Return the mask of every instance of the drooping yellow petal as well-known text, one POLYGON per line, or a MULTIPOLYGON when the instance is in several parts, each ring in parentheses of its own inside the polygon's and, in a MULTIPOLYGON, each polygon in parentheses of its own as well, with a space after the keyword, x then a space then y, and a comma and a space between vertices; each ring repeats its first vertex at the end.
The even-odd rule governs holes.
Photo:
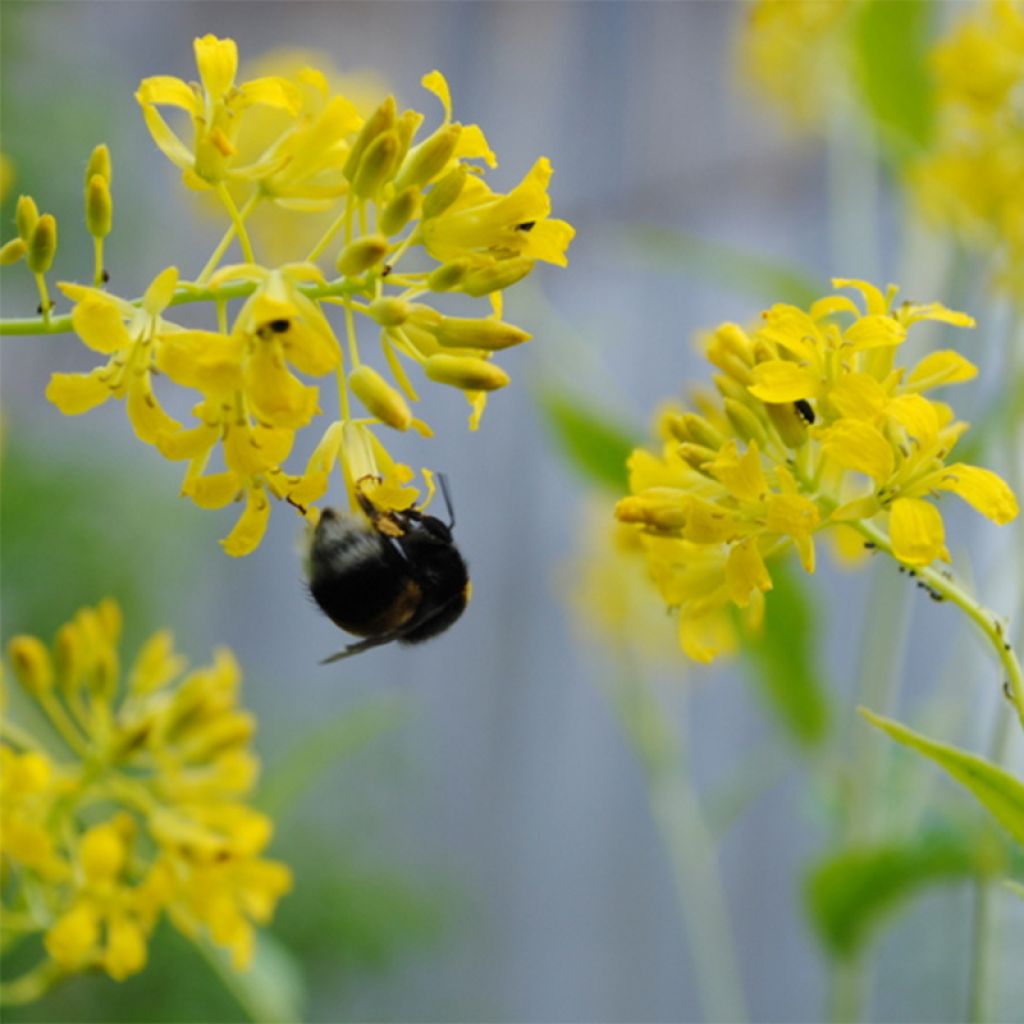
POLYGON ((863 473, 880 484, 891 476, 894 466, 894 455, 891 445, 879 431, 869 423, 859 420, 844 419, 836 422, 823 435, 823 451, 842 467, 863 473))
POLYGON ((901 561, 910 565, 925 566, 940 558, 948 560, 949 556, 944 543, 944 527, 940 511, 932 504, 919 498, 899 498, 892 503, 889 524, 894 554, 901 561))
POLYGON ((888 303, 882 292, 875 286, 868 282, 856 279, 833 278, 831 282, 833 288, 851 288, 860 292, 864 299, 868 313, 875 315, 885 315, 888 310, 888 303))
POLYGON ((238 474, 234 472, 223 472, 215 474, 187 478, 182 488, 182 495, 189 498, 198 506, 205 509, 216 509, 224 507, 238 497, 243 487, 238 474))
POLYGON ((954 350, 941 350, 930 353, 920 360, 907 377, 905 383, 907 388, 916 391, 922 391, 941 386, 970 380, 977 376, 977 367, 954 350))
POLYGON ((230 469, 243 476, 254 476, 280 466, 290 453, 294 439, 294 432, 290 429, 265 426, 261 424, 256 426, 230 424, 227 429, 223 442, 225 461, 230 469))
POLYGON ((57 373, 52 375, 46 390, 46 396, 64 415, 78 415, 96 407, 112 397, 111 387, 101 378, 109 375, 109 371, 104 367, 87 374, 57 373))
POLYGON ((121 312, 115 304, 95 293, 87 295, 77 303, 72 312, 72 324, 77 334, 86 345, 96 351, 107 354, 129 347, 132 341, 123 321, 121 312))
POLYGON ((961 312, 951 310, 939 303, 929 303, 927 304, 906 304, 898 312, 899 319, 908 325, 924 320, 936 321, 970 329, 977 325, 973 317, 961 312))
POLYGON ((748 538, 731 546, 725 566, 725 578, 731 598, 737 606, 745 608, 750 604, 751 592, 755 590, 766 591, 772 589, 772 582, 755 538, 748 538))
POLYGON ((934 403, 920 395, 911 393, 897 396, 888 404, 887 413, 904 427, 909 435, 915 438, 924 446, 930 445, 937 437, 940 424, 939 416, 934 403))
POLYGON ((808 537, 820 524, 820 515, 816 505, 811 500, 800 495, 774 494, 768 498, 765 519, 765 528, 770 532, 789 536, 793 538, 808 537))
POLYGON ((786 360, 770 360, 757 365, 752 369, 755 383, 748 388, 751 394, 763 401, 771 403, 785 403, 813 397, 820 387, 820 381, 817 375, 807 368, 786 360))
POLYGON ((156 445, 161 454, 169 460, 193 459, 210 451, 219 438, 220 427, 202 423, 195 427, 161 435, 156 439, 156 445))
POLYGON ((878 380, 870 374, 861 372, 852 372, 842 376, 828 394, 829 403, 845 418, 872 421, 880 414, 886 403, 888 396, 886 390, 878 380))
POLYGON ((201 104, 194 91, 186 82, 171 76, 153 76, 142 80, 135 95, 136 100, 144 107, 153 104, 174 106, 185 110, 192 115, 201 114, 201 104))
POLYGON ((937 487, 955 493, 983 515, 1001 526, 1015 519, 1019 512, 1018 501, 1012 490, 1000 476, 986 468, 960 463, 947 466, 937 487))
POLYGON ((729 441, 721 450, 716 460, 707 464, 705 468, 721 482, 733 496, 745 501, 754 502, 761 501, 769 489, 762 470, 761 457, 756 441, 752 441, 744 454, 740 457, 736 441, 729 441))
POLYGON ((440 101, 444 109, 446 122, 451 119, 451 104, 450 91, 445 77, 440 71, 435 69, 422 77, 421 85, 436 96, 440 101))
POLYGON ((258 486, 249 486, 247 493, 245 510, 229 534, 221 542, 225 552, 233 557, 241 557, 249 554, 258 547, 266 531, 271 511, 271 504, 263 488, 258 486))
POLYGON ((246 390, 257 416, 263 421, 275 426, 297 429, 308 424, 317 409, 317 388, 304 385, 288 371, 280 344, 269 340, 257 340, 245 369, 246 390))
POLYGON ((126 412, 137 436, 144 442, 154 444, 164 435, 172 434, 182 430, 181 425, 164 411, 153 392, 149 372, 130 375, 126 398, 126 412))
POLYGON ((187 330, 163 335, 156 349, 156 364, 174 383, 197 389, 205 395, 223 396, 242 389, 243 383, 242 363, 245 346, 241 338, 200 330, 187 330))
POLYGON ((182 141, 170 127, 154 106, 146 105, 142 109, 145 122, 156 145, 172 163, 183 170, 191 168, 194 162, 193 152, 182 141))

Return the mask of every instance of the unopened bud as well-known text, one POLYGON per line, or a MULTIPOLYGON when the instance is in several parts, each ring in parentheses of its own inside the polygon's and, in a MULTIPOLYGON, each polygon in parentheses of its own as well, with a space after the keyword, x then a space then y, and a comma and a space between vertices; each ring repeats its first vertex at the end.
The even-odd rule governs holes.
POLYGON ((406 301, 396 297, 386 297, 373 301, 368 308, 368 315, 382 327, 390 327, 399 326, 407 320, 411 312, 411 305, 406 301))
POLYGON ((0 266, 7 266, 15 264, 24 257, 27 251, 27 246, 24 240, 19 237, 11 240, 5 244, 0 249, 0 266))
POLYGON ((624 497, 615 505, 615 517, 622 522, 642 524, 657 529, 672 531, 684 528, 687 520, 687 508, 676 495, 645 495, 624 497))
POLYGON ((37 220, 28 245, 27 262, 30 270, 34 273, 39 274, 44 273, 50 269, 57 249, 57 226, 55 218, 50 214, 44 214, 37 220))
POLYGON ((39 219, 39 212, 36 204, 30 196, 21 195, 16 205, 15 221, 19 237, 28 244, 31 240, 32 235, 39 219))
POLYGON ((764 426, 758 417, 749 406, 730 398, 726 398, 724 403, 726 415, 738 436, 747 442, 755 441, 763 451, 766 446, 767 438, 764 426))
POLYGON ((714 461, 717 457, 717 450, 695 443, 687 442, 680 445, 677 450, 679 456, 693 468, 699 471, 706 463, 714 461))
POLYGON ((495 319, 477 319, 450 317, 442 317, 439 323, 432 329, 440 344, 448 347, 478 349, 489 351, 504 349, 525 342, 531 338, 530 334, 513 325, 495 319))
POLYGON ((465 390, 480 391, 493 391, 506 386, 511 379, 498 365, 482 359, 444 354, 436 354, 428 358, 423 365, 424 372, 428 378, 437 382, 465 390))
POLYGON ((368 235, 349 244, 339 254, 336 265, 339 273, 347 277, 357 276, 363 273, 381 261, 387 253, 389 246, 388 239, 382 235, 368 235))
POLYGON ((361 160, 352 184, 353 193, 363 198, 375 197, 381 188, 393 175, 400 157, 401 146, 398 134, 392 130, 377 137, 367 148, 361 160))
POLYGON ((448 124, 443 126, 408 153, 396 178, 396 187, 423 186, 430 182, 443 171, 455 152, 463 127, 458 124, 448 124))
POLYGON ((435 184, 425 198, 423 204, 423 215, 424 219, 438 216, 450 207, 458 198, 461 193, 467 177, 468 172, 464 165, 460 165, 448 173, 435 184))
POLYGON ((726 440, 713 425, 705 418, 692 413, 685 413, 683 417, 687 434, 692 441, 717 451, 726 440))
POLYGON ((380 229, 384 234, 391 235, 399 233, 418 212, 421 204, 421 196, 419 190, 415 188, 407 188, 396 196, 384 209, 379 222, 380 229))
POLYGON ((67 693, 78 687, 84 667, 84 654, 78 630, 71 624, 66 624, 58 630, 55 641, 55 657, 58 685, 67 693))
POLYGON ((747 401, 749 396, 747 387, 733 377, 722 374, 718 374, 713 377, 715 387, 724 398, 729 398, 742 403, 747 401))
POLYGON ((112 199, 107 181, 101 174, 94 174, 87 185, 85 196, 85 218, 88 231, 95 238, 104 238, 110 233, 112 225, 112 199))
POLYGON ((803 445, 807 439, 807 426, 801 418, 792 402, 779 404, 765 403, 765 409, 772 423, 785 445, 790 448, 797 448, 803 445))
POLYGON ((110 152, 106 144, 100 144, 93 149, 86 168, 84 180, 87 188, 94 175, 100 175, 109 186, 112 181, 112 170, 110 152))
POLYGON ((430 290, 438 292, 450 291, 459 286, 469 269, 469 261, 464 259, 457 259, 438 266, 429 276, 427 280, 427 286, 430 290))
POLYGON ((15 676, 29 694, 37 696, 51 689, 54 681, 53 665, 48 649, 38 638, 26 635, 13 638, 8 647, 8 654, 15 676))
POLYGON ((412 423, 413 416, 403 396, 394 388, 375 370, 364 364, 352 370, 348 377, 348 382, 353 391, 370 413, 382 422, 397 430, 406 431, 412 423))
POLYGON ((463 280, 460 290, 473 297, 480 297, 512 286, 530 273, 534 265, 534 261, 527 258, 510 258, 473 271, 463 280))
POLYGON ((394 97, 390 95, 365 122, 359 134, 353 144, 343 169, 344 176, 350 181, 354 179, 362 157, 370 143, 374 141, 381 133, 394 128, 396 117, 396 109, 394 97))

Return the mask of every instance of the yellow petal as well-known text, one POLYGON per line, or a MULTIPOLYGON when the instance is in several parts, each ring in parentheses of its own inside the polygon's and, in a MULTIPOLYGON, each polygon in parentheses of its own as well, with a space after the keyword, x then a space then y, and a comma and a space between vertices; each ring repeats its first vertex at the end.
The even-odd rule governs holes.
POLYGON ((271 511, 271 503, 262 487, 252 486, 248 490, 245 510, 229 534, 221 542, 226 553, 233 557, 241 557, 247 555, 257 548, 266 531, 271 511))
POLYGON ((171 76, 152 76, 141 81, 135 97, 142 106, 157 104, 174 106, 185 110, 193 115, 201 114, 201 105, 194 91, 186 82, 171 76))
POLYGON ((941 322, 960 327, 971 328, 977 324, 974 318, 964 313, 951 310, 938 303, 930 303, 921 305, 907 304, 898 312, 901 320, 909 325, 922 320, 928 320, 941 322))
POLYGON ((756 502, 763 499, 768 489, 762 470, 760 453, 756 442, 752 441, 744 454, 739 456, 736 441, 730 441, 723 448, 716 459, 705 467, 726 487, 733 496, 745 501, 756 502))
POLYGON ((170 460, 192 459, 208 452, 218 441, 220 428, 203 423, 191 429, 185 429, 160 435, 156 441, 157 448, 164 457, 170 460))
POLYGON ((880 483, 891 477, 894 466, 894 457, 891 445, 879 431, 868 423, 858 420, 839 420, 825 432, 823 438, 823 451, 842 467, 863 473, 880 483))
POLYGON ((766 591, 772 589, 772 582, 755 538, 748 538, 731 546, 725 566, 725 579, 732 600, 738 607, 748 607, 752 590, 766 591))
POLYGON ((719 607, 701 614, 680 613, 679 634, 680 645, 686 655, 693 660, 700 663, 710 663, 719 655, 734 652, 737 642, 736 633, 729 619, 719 607))
POLYGON ((938 558, 948 560, 949 556, 944 543, 944 525, 939 511, 933 504, 918 498, 900 498, 893 502, 890 514, 890 534, 895 555, 901 561, 909 565, 926 566, 938 558))
POLYGON ((854 279, 833 278, 831 282, 833 288, 851 288, 860 292, 865 301, 868 314, 883 315, 888 311, 888 304, 885 297, 877 287, 865 281, 854 279))
POLYGON ((297 87, 286 79, 276 76, 269 76, 248 81, 241 86, 241 92, 247 103, 262 105, 285 110, 292 114, 296 114, 302 109, 302 96, 297 87))
POLYGON ((936 387, 970 380, 977 376, 977 367, 954 350, 941 350, 930 353, 921 360, 910 373, 905 382, 907 388, 916 391, 921 391, 936 387))
POLYGON ((143 106, 143 117, 153 139, 157 146, 172 163, 184 170, 192 167, 194 160, 192 150, 182 142, 170 127, 154 106, 143 106))
POLYGON ((258 340, 254 345, 252 354, 245 368, 246 390, 258 418, 274 426, 296 429, 306 425, 317 411, 317 388, 304 385, 288 371, 280 345, 273 341, 258 340))
POLYGON ((960 463, 947 466, 937 487, 955 493, 983 515, 1000 525, 1004 525, 1015 519, 1019 512, 1018 502, 1012 490, 1000 476, 985 468, 960 463))
POLYGON ((844 342, 856 351, 860 351, 880 347, 899 345, 906 338, 906 328, 900 323, 891 317, 884 315, 869 315, 861 318, 849 327, 843 334, 844 342))
POLYGON ((167 268, 154 278, 144 294, 142 305, 146 312, 154 316, 164 310, 169 304, 174 295, 178 281, 178 271, 176 267, 172 266, 167 268))
POLYGON ((812 501, 799 495, 773 494, 768 498, 765 520, 765 527, 769 532, 787 535, 795 539, 808 535, 819 526, 820 515, 816 506, 812 501))
POLYGON ((146 443, 157 443, 161 436, 181 431, 181 425, 163 410, 152 391, 149 371, 139 375, 132 375, 128 386, 126 404, 127 415, 138 437, 146 443))
POLYGON ((107 368, 100 368, 89 374, 75 374, 57 373, 52 375, 46 390, 46 396, 64 415, 78 415, 98 406, 110 398, 112 394, 111 387, 100 378, 108 374, 107 368))
POLYGON ((451 104, 450 91, 445 77, 440 71, 435 69, 421 78, 421 85, 436 96, 441 102, 444 108, 446 121, 451 119, 451 104))
POLYGON ((215 100, 221 100, 234 83, 238 62, 237 46, 233 39, 220 39, 210 33, 194 40, 194 50, 196 62, 205 92, 215 100))
POLYGON ((223 472, 206 476, 187 478, 182 488, 182 495, 191 499, 197 506, 207 509, 215 509, 224 507, 238 497, 241 489, 240 477, 235 472, 223 472))
POLYGON ((919 394, 904 394, 892 399, 887 408, 887 413, 904 427, 910 436, 915 438, 924 446, 930 445, 937 437, 940 424, 938 413, 933 403, 919 394))
POLYGON ((497 167, 497 157, 490 147, 482 129, 477 124, 464 125, 454 154, 456 158, 465 159, 482 159, 491 168, 497 167))
POLYGON ((93 350, 106 354, 131 346, 132 340, 123 322, 120 310, 113 302, 94 293, 87 296, 77 303, 72 312, 72 324, 76 332, 84 343, 93 350))
POLYGON ((156 365, 175 383, 201 391, 205 395, 221 396, 243 389, 242 361, 245 347, 242 339, 202 330, 188 330, 164 334, 159 340, 156 350, 156 365))
POLYGON ((252 427, 232 424, 228 427, 224 440, 224 450, 225 462, 230 469, 244 476, 253 476, 278 467, 289 455, 294 439, 294 431, 287 429, 259 425, 252 427))
POLYGON ((773 403, 791 402, 814 396, 819 388, 819 378, 808 369, 786 360, 770 360, 754 366, 753 373, 755 383, 748 388, 751 394, 763 401, 773 403))
POLYGON ((842 417, 860 420, 874 420, 885 406, 888 396, 883 386, 870 373, 852 372, 841 377, 828 394, 829 401, 842 417))
POLYGON ((109 921, 107 932, 107 944, 103 959, 103 965, 109 976, 118 982, 144 969, 147 958, 147 949, 144 933, 135 920, 123 914, 118 914, 109 921))

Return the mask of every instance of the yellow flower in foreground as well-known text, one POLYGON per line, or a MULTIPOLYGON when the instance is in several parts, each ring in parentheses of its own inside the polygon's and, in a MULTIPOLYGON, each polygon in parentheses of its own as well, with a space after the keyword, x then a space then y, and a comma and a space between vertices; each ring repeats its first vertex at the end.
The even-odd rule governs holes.
POLYGON ((707 338, 707 359, 722 372, 714 378, 718 395, 697 397, 697 413, 669 407, 659 417, 660 450, 636 450, 630 461, 630 495, 617 503, 617 518, 637 529, 651 576, 666 603, 679 609, 681 645, 692 658, 708 660, 731 647, 735 637, 721 612, 731 604, 758 618, 771 583, 771 557, 792 546, 808 573, 815 568, 815 535, 822 529, 849 530, 863 523, 886 530, 896 558, 908 566, 923 566, 948 557, 942 515, 934 502, 944 490, 953 492, 995 523, 1004 524, 1018 516, 1017 499, 1002 479, 987 469, 949 460, 966 427, 946 404, 926 396, 933 390, 974 378, 977 368, 951 348, 931 352, 908 369, 899 365, 900 347, 916 323, 930 320, 958 327, 974 326, 970 317, 936 304, 895 304, 896 288, 883 292, 866 282, 835 280, 834 286, 859 291, 861 304, 843 294, 826 295, 807 310, 776 304, 764 313, 762 325, 750 334, 735 324, 723 324, 707 338))
POLYGON ((188 937, 206 933, 231 952, 236 969, 245 969, 251 960, 255 927, 268 923, 278 900, 291 886, 288 868, 263 856, 272 835, 272 821, 244 803, 256 780, 258 764, 249 747, 256 723, 238 704, 240 673, 231 653, 221 649, 210 666, 187 671, 166 630, 153 635, 124 674, 119 666, 120 609, 110 600, 81 611, 58 631, 52 650, 32 636, 15 637, 8 649, 13 672, 52 729, 40 738, 17 724, 5 721, 0 757, 0 853, 4 875, 3 914, 11 935, 42 933, 45 955, 65 972, 99 968, 118 981, 145 968, 149 936, 163 914, 188 937))

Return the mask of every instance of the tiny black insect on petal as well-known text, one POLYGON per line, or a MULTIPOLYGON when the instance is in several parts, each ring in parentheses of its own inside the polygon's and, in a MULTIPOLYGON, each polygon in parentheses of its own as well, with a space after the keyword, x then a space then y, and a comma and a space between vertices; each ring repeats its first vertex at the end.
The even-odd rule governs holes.
POLYGON ((520 223, 516 226, 516 230, 521 231, 525 233, 530 231, 536 226, 536 221, 529 221, 520 223))
POLYGON ((286 333, 290 327, 290 320, 286 318, 281 318, 270 321, 267 326, 271 332, 278 334, 286 333))
POLYGON ((813 408, 807 400, 801 399, 794 402, 795 409, 800 417, 809 425, 815 422, 816 416, 813 408))

